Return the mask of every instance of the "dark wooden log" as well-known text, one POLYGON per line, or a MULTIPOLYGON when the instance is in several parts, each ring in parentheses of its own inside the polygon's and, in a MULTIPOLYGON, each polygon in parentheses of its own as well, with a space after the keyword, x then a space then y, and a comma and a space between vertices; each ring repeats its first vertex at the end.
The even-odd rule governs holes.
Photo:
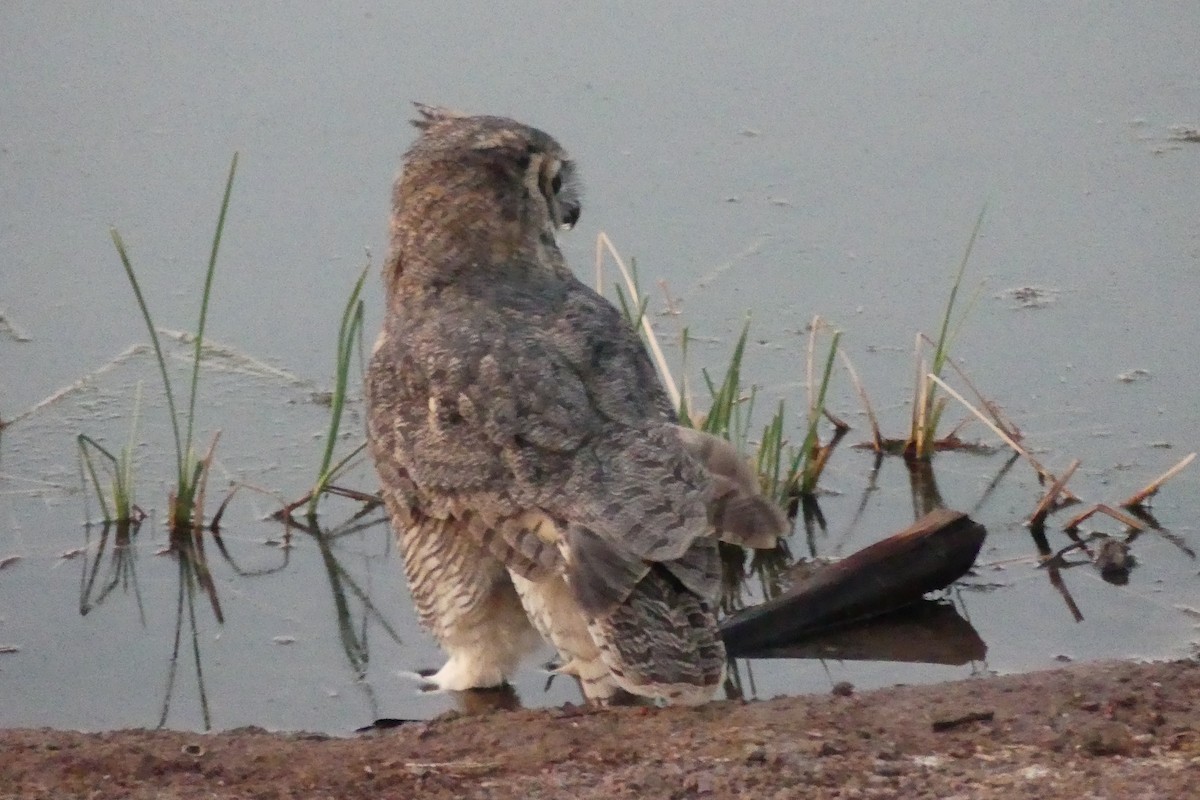
POLYGON ((844 559, 824 567, 777 598, 738 612, 722 622, 721 631, 729 655, 737 656, 798 641, 805 636, 893 611, 920 600, 926 593, 944 588, 970 570, 986 536, 986 529, 961 512, 938 508, 897 534, 869 546, 844 559))

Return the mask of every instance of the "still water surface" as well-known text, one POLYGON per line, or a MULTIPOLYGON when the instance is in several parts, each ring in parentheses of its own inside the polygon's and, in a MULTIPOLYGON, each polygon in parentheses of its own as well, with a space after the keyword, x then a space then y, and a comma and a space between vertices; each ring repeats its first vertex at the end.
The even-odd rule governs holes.
MULTIPOLYGON (((462 699, 421 693, 404 673, 438 664, 437 651, 415 624, 386 525, 336 501, 324 509, 325 537, 285 532, 264 517, 310 485, 321 450, 338 318, 366 252, 383 257, 390 180, 411 137, 409 99, 516 117, 552 131, 581 163, 586 191, 583 220, 563 243, 578 272, 590 275, 596 232, 607 231, 649 285, 665 280, 682 317, 654 316, 664 340, 674 340, 682 320, 696 337, 690 368, 719 366, 749 310, 754 320, 744 375, 768 398, 803 407, 803 328, 816 312, 838 327, 889 433, 903 433, 915 331, 933 331, 976 214, 988 207, 964 289, 975 301, 954 350, 1053 471, 1082 458, 1072 489, 1089 501, 1117 502, 1198 446, 1200 306, 1200 148, 1185 132, 1200 125, 1200 9, 1189 3, 1063 5, 930 3, 916 6, 760 3, 730 8, 678 2, 590 9, 527 1, 497 14, 478 4, 244 5, 131 2, 79 8, 47 4, 5 5, 0 18, 0 419, 21 418, 0 436, 0 725, 98 729, 159 724, 182 728, 261 726, 346 732, 377 717, 430 717, 462 699), (224 624, 203 594, 192 595, 161 530, 172 448, 152 361, 143 350, 119 357, 146 339, 107 232, 120 227, 161 325, 191 327, 225 170, 234 149, 242 159, 215 289, 209 335, 229 350, 206 360, 198 422, 201 442, 221 430, 214 481, 244 483, 224 522, 226 557, 206 541, 224 624), (128 438, 138 382, 145 383, 138 426, 138 502, 157 514, 124 550, 84 522, 99 515, 81 487, 73 438, 82 431, 116 448, 128 438), (1011 290, 1041 288, 1046 304, 1026 308, 1011 290), (83 379, 79 388, 42 407, 37 404, 83 379)), ((863 687, 1053 666, 1057 658, 1176 657, 1192 653, 1198 636, 1197 471, 1183 472, 1154 504, 1159 522, 1175 536, 1143 535, 1132 547, 1139 561, 1127 586, 1110 586, 1087 564, 1060 574, 1084 620, 1076 622, 1021 524, 1040 492, 1026 464, 1003 473, 1004 456, 941 455, 935 463, 941 497, 990 529, 978 571, 951 598, 986 648, 935 666, 875 657, 739 661, 743 689, 759 696, 823 690, 842 679, 863 687)), ((824 479, 827 530, 791 541, 794 555, 843 556, 911 522, 914 505, 904 467, 843 448, 824 479)), ((549 685, 535 658, 514 687, 522 704, 555 704, 579 698, 562 679, 549 685)), ((847 379, 839 375, 832 404, 865 440, 867 428, 847 379)), ((373 335, 382 309, 380 286, 369 281, 367 330, 373 335)), ((351 406, 343 453, 360 439, 359 406, 351 406)), ((372 472, 363 464, 344 482, 371 490, 372 472)), ((185 348, 171 345, 172 363, 183 378, 185 348)))

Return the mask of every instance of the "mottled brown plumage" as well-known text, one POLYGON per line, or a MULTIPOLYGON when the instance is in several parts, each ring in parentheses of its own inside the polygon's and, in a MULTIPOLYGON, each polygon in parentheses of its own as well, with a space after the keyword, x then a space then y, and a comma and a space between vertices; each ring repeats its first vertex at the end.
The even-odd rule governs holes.
POLYGON ((779 511, 758 495, 752 477, 727 444, 680 427, 641 342, 616 308, 572 276, 554 239, 557 229, 574 225, 580 209, 573 165, 558 142, 543 132, 505 118, 471 117, 419 105, 421 134, 409 151, 395 189, 391 250, 385 269, 388 308, 367 376, 369 437, 418 612, 450 658, 433 682, 452 690, 503 683, 532 644, 532 625, 561 652, 565 671, 578 676, 589 699, 605 700, 618 690, 680 702, 701 702, 711 697, 724 671, 724 652, 712 613, 719 587, 718 536, 758 546, 771 545, 784 527, 779 511))

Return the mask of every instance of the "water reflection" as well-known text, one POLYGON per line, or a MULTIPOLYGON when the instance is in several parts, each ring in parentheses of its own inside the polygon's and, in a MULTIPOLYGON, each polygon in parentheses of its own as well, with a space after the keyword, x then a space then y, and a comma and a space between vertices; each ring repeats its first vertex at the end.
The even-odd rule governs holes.
POLYGON ((1063 571, 1081 566, 1092 566, 1101 579, 1115 586, 1129 585, 1132 570, 1139 562, 1133 551, 1134 543, 1144 535, 1153 535, 1170 543, 1190 560, 1195 561, 1198 556, 1182 537, 1163 527, 1149 510, 1143 507, 1124 508, 1128 515, 1117 513, 1112 515, 1114 519, 1137 523, 1134 525, 1126 524, 1121 534, 1094 530, 1082 536, 1073 525, 1064 531, 1071 542, 1056 551, 1051 547, 1043 522, 1029 525, 1032 540, 1038 553, 1039 565, 1046 573, 1051 584, 1061 597, 1075 622, 1083 622, 1085 617, 1063 579, 1063 571))
POLYGON ((83 568, 80 581, 79 612, 85 616, 95 608, 103 604, 113 591, 119 587, 125 595, 132 589, 136 603, 141 624, 145 627, 146 619, 142 596, 138 586, 136 569, 137 551, 133 544, 133 537, 139 530, 142 523, 127 520, 120 522, 106 522, 102 524, 97 545, 93 552, 90 541, 92 525, 84 525, 83 568), (104 579, 97 585, 97 580, 102 565, 107 563, 108 568, 104 579), (107 552, 111 540, 111 553, 107 552))
MULTIPOLYGON (((964 600, 959 596, 954 604, 924 600, 912 603, 909 597, 893 597, 894 606, 889 612, 887 596, 880 596, 870 619, 849 619, 800 634, 792 640, 778 639, 749 647, 731 646, 726 690, 729 697, 744 697, 753 683, 753 659, 782 659, 857 660, 962 665, 985 661, 987 648, 980 634, 969 621, 964 600)), ((794 563, 786 547, 753 555, 756 570, 738 569, 739 559, 724 557, 726 595, 721 602, 726 615, 746 608, 748 594, 765 603, 778 599, 792 586, 806 583, 829 561, 819 555, 828 537, 828 525, 817 498, 808 495, 798 504, 809 556, 794 563)), ((946 506, 931 461, 906 459, 908 487, 914 521, 946 506)), ((855 513, 850 519, 843 542, 857 528, 872 492, 876 491, 883 458, 879 453, 855 513)), ((1015 462, 1009 459, 984 489, 978 505, 990 497, 1015 462)), ((879 585, 901 587, 889 577, 879 585)), ((909 566, 896 564, 897 575, 905 572, 909 566)), ((865 574, 860 580, 874 581, 865 574)))
POLYGON ((744 699, 758 696, 754 678, 754 666, 757 661, 776 659, 797 659, 840 662, 859 661, 929 664, 951 666, 971 666, 973 673, 986 669, 987 646, 967 616, 961 596, 952 600, 923 600, 885 615, 821 633, 796 642, 744 652, 729 662, 725 685, 726 696, 732 699, 744 699))
MULTIPOLYGON (((381 713, 396 707, 378 698, 368 676, 375 633, 398 645, 402 637, 393 620, 400 609, 377 605, 367 563, 381 554, 356 554, 356 548, 342 546, 351 540, 384 545, 383 557, 391 558, 392 535, 379 508, 343 499, 333 508, 344 520, 335 524, 285 518, 266 542, 273 547, 256 552, 227 531, 213 527, 169 533, 166 545, 157 554, 175 561, 175 612, 158 726, 185 724, 178 717, 181 702, 197 710, 204 730, 220 726, 218 698, 212 695, 213 658, 205 652, 205 631, 214 620, 221 627, 228 616, 245 618, 251 607, 241 599, 256 596, 247 583, 293 568, 295 546, 303 539, 319 558, 333 624, 322 629, 335 638, 345 665, 370 717, 388 723, 381 713), (233 582, 214 580, 215 572, 233 578, 233 582)), ((767 665, 787 661, 816 661, 829 670, 835 663, 868 662, 968 667, 973 672, 987 668, 988 646, 971 620, 969 604, 986 602, 977 592, 955 590, 870 620, 743 652, 730 662, 725 689, 729 697, 755 697, 767 665)), ((757 551, 722 545, 723 585, 721 608, 723 616, 778 597, 824 559, 859 549, 871 496, 880 491, 881 463, 875 463, 856 506, 847 506, 845 523, 827 519, 818 498, 797 503, 795 533, 773 550, 757 551)), ((148 611, 139 579, 149 563, 138 558, 149 531, 134 525, 84 526, 78 610, 84 617, 125 597, 145 629, 148 611)), ((1039 565, 1075 620, 1083 621, 1083 613, 1068 587, 1067 572, 1090 563, 1089 574, 1103 573, 1098 557, 1115 542, 1131 555, 1141 538, 1164 538, 1192 560, 1196 555, 1183 538, 1161 527, 1147 512, 1137 516, 1146 529, 1130 529, 1120 533, 1057 534, 1042 527, 1030 528, 1032 553, 1023 560, 1039 565), (1055 536, 1067 537, 1064 546, 1051 545, 1055 536)), ((449 694, 445 699, 462 715, 545 703, 548 697, 562 697, 561 686, 550 692, 553 675, 540 692, 531 686, 449 694)), ((944 499, 933 464, 918 463, 908 469, 906 490, 914 517, 941 505, 944 499)), ((1007 459, 978 491, 975 507, 982 506, 1009 475, 1013 462, 1007 459)), ((988 588, 977 573, 962 584, 965 590, 988 588)))
POLYGON ((379 713, 379 703, 372 687, 366 680, 370 660, 369 621, 374 620, 391 640, 398 644, 402 644, 400 636, 384 614, 377 608, 370 595, 370 585, 362 586, 342 563, 335 551, 335 546, 340 539, 380 529, 386 534, 386 542, 391 542, 390 531, 381 513, 372 513, 379 510, 377 499, 371 498, 363 507, 337 526, 327 529, 322 528, 317 521, 300 522, 288 516, 285 524, 286 536, 295 530, 309 537, 315 544, 321 557, 334 607, 334 613, 339 642, 355 680, 355 685, 363 692, 372 716, 377 717, 379 713))
POLYGON ((197 594, 204 594, 218 624, 224 624, 224 616, 207 560, 203 539, 203 528, 171 529, 168 548, 162 554, 174 557, 178 567, 178 590, 173 642, 168 668, 165 692, 158 724, 159 728, 165 727, 170 711, 184 630, 184 615, 186 609, 191 655, 204 730, 212 730, 212 719, 205 682, 196 609, 197 594))
POLYGON ((884 661, 960 666, 986 660, 987 647, 978 632, 954 602, 942 600, 923 600, 890 614, 861 622, 850 628, 837 629, 794 643, 745 653, 748 658, 791 658, 884 661))
MULTIPOLYGON (((227 611, 213 573, 217 566, 245 582, 286 571, 292 564, 293 537, 303 537, 315 545, 327 582, 339 644, 347 664, 372 713, 378 712, 378 703, 366 678, 370 657, 370 623, 376 623, 389 639, 400 644, 400 634, 372 600, 369 579, 365 585, 344 562, 348 555, 338 550, 337 544, 348 537, 383 534, 388 543, 391 539, 382 515, 371 513, 375 506, 367 506, 350 515, 345 521, 330 527, 288 519, 280 523, 279 536, 265 542, 279 553, 266 564, 246 567, 235 553, 218 525, 168 530, 167 544, 154 554, 175 561, 175 612, 163 694, 157 721, 158 728, 166 727, 180 701, 180 665, 190 674, 203 730, 210 730, 214 727, 213 704, 206 676, 204 606, 219 627, 225 624, 227 611)), ((84 525, 78 609, 84 617, 117 597, 132 596, 141 627, 147 628, 146 610, 138 580, 138 552, 140 523, 104 523, 97 536, 94 525, 84 525)), ((245 587, 239 587, 238 596, 245 596, 245 587)), ((279 644, 288 637, 276 637, 279 644)))
MULTIPOLYGON (((205 681, 196 605, 199 594, 207 601, 218 624, 224 623, 224 615, 208 563, 203 541, 204 530, 198 528, 171 530, 167 547, 155 554, 173 558, 177 566, 176 610, 171 652, 168 663, 164 694, 157 726, 165 728, 170 712, 184 637, 190 640, 191 661, 204 730, 211 730, 212 718, 205 681)), ((143 525, 140 521, 105 522, 100 528, 99 539, 94 549, 91 541, 92 525, 85 525, 79 601, 79 614, 84 616, 104 604, 119 586, 122 595, 133 594, 141 627, 147 626, 146 612, 137 578, 137 557, 136 537, 143 525), (105 579, 97 581, 101 571, 106 564, 105 579)), ((233 563, 221 545, 221 552, 233 563)))

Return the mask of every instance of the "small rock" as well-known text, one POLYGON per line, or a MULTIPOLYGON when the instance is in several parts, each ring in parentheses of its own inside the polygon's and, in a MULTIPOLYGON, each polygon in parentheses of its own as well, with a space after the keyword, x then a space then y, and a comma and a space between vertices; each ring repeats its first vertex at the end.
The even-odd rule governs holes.
POLYGON ((826 741, 822 743, 817 752, 818 757, 825 757, 843 754, 847 749, 841 744, 830 741, 826 741))
POLYGON ((854 685, 847 681, 839 681, 832 686, 831 693, 836 696, 845 697, 853 696, 854 690, 854 685))
POLYGON ((1008 299, 1014 301, 1013 309, 1039 309, 1047 307, 1056 302, 1060 291, 1052 288, 1033 286, 1023 286, 1008 289, 996 296, 1001 299, 1008 299))
POLYGON ((1127 543, 1118 539, 1107 538, 1103 540, 1097 549, 1094 561, 1096 567, 1104 577, 1128 573, 1135 562, 1127 543))
POLYGON ((1138 368, 1122 373, 1118 374, 1117 378, 1119 382, 1129 383, 1147 380, 1151 377, 1151 373, 1147 370, 1138 368))
POLYGON ((1135 743, 1129 730, 1125 725, 1115 722, 1105 722, 1093 725, 1081 732, 1079 740, 1079 747, 1084 753, 1094 756, 1129 756, 1133 751, 1135 743))
POLYGON ((990 710, 969 712, 953 717, 943 717, 932 720, 931 727, 934 732, 942 732, 976 722, 991 722, 994 718, 994 711, 990 710))
POLYGON ((899 750, 894 744, 890 742, 875 752, 875 757, 880 760, 887 761, 894 761, 901 758, 901 754, 899 750))

